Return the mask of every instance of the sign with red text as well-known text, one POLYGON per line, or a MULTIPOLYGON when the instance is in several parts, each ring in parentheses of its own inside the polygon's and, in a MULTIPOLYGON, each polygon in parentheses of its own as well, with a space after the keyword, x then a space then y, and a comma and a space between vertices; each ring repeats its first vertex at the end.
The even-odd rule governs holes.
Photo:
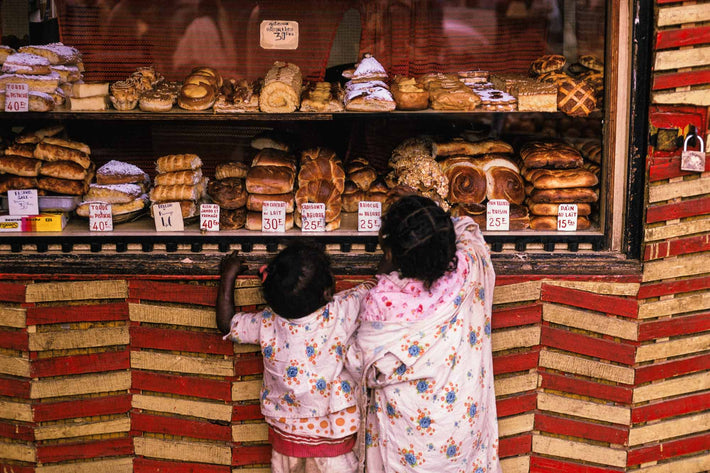
POLYGON ((487 206, 486 221, 486 230, 493 231, 508 231, 509 227, 510 205, 508 201, 501 199, 488 200, 487 206))
POLYGON ((381 218, 382 214, 380 202, 362 201, 358 205, 358 231, 371 232, 378 232, 381 226, 381 218))
POLYGON ((285 232, 286 202, 280 201, 264 201, 262 209, 262 232, 285 232))
POLYGON ((219 231, 220 227, 219 223, 220 221, 220 209, 218 204, 200 204, 200 230, 205 231, 219 231))
POLYGON ((559 231, 577 231, 578 207, 576 204, 559 204, 558 208, 557 229, 559 231))
POLYGON ((300 229, 304 232, 320 232, 325 231, 325 203, 303 203, 300 208, 302 225, 300 229))
POLYGON ((109 232, 113 231, 113 222, 111 204, 103 202, 89 202, 89 231, 105 232, 109 232))
POLYGON ((6 85, 5 112, 25 112, 29 111, 29 88, 28 84, 22 83, 9 83, 6 85))

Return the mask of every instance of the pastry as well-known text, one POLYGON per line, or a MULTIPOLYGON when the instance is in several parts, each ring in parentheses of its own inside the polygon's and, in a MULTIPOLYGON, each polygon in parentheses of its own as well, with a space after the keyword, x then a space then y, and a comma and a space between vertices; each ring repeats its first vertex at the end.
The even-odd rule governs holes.
POLYGON ((302 160, 301 168, 298 173, 298 183, 299 187, 306 185, 307 181, 318 180, 326 180, 332 183, 340 194, 344 188, 345 173, 339 159, 333 153, 330 157, 326 155, 313 159, 302 160))
POLYGON ((224 82, 220 89, 219 95, 213 107, 216 113, 245 112, 259 112, 259 96, 262 85, 261 81, 256 81, 238 80, 231 79, 224 82))
POLYGON ((325 204, 325 221, 330 222, 340 215, 342 208, 341 192, 330 182, 326 180, 313 180, 308 182, 296 191, 295 198, 297 209, 300 209, 304 203, 321 203, 325 204))
MULTIPOLYGON (((530 211, 533 215, 546 216, 557 216, 559 212, 559 204, 541 203, 536 203, 528 201, 527 205, 530 211)), ((591 213, 591 205, 588 203, 571 203, 577 205, 577 211, 579 216, 589 216, 591 213)))
POLYGON ((582 80, 577 80, 571 77, 563 81, 558 84, 558 109, 570 116, 586 116, 596 109, 596 91, 591 85, 582 80))
POLYGON ((54 102, 55 108, 65 105, 66 101, 66 95, 64 91, 60 88, 57 88, 53 93, 49 94, 52 98, 54 102))
POLYGON ((300 69, 297 65, 280 61, 276 61, 267 73, 264 80, 264 84, 259 97, 259 106, 261 111, 269 113, 289 113, 298 109, 300 105, 300 101, 302 84, 302 77, 300 69))
POLYGON ((69 109, 73 111, 102 111, 108 109, 110 102, 108 95, 103 95, 99 96, 95 96, 83 98, 70 97, 68 100, 69 102, 69 109))
POLYGON ((97 169, 96 174, 96 182, 99 184, 110 184, 139 183, 144 182, 148 176, 142 169, 132 164, 115 160, 111 160, 97 169))
POLYGON ((295 172, 288 167, 278 166, 254 166, 249 169, 246 179, 246 188, 249 193, 262 194, 282 194, 290 192, 293 190, 295 178, 295 172))
POLYGON ((33 177, 37 176, 43 161, 37 159, 19 156, 5 155, 0 157, 0 174, 4 173, 11 174, 18 176, 33 177))
POLYGON ((491 75, 490 79, 494 88, 501 90, 510 94, 515 95, 514 90, 521 85, 536 83, 535 79, 529 77, 521 74, 513 73, 496 73, 491 75))
POLYGON ((247 212, 245 208, 240 208, 238 209, 220 209, 220 230, 236 230, 244 227, 246 222, 246 216, 247 212))
POLYGON ((390 162, 396 177, 396 184, 415 189, 424 195, 433 199, 437 198, 440 200, 445 198, 448 193, 448 180, 437 163, 433 158, 417 157, 410 158, 401 158, 394 163, 390 162))
POLYGON ((251 165, 252 167, 265 166, 271 166, 286 167, 295 173, 296 167, 296 161, 294 157, 288 153, 283 151, 271 148, 265 148, 260 151, 257 154, 253 159, 251 165))
POLYGON ((241 162, 229 162, 225 163, 217 164, 215 171, 215 179, 223 179, 233 177, 242 178, 246 178, 249 167, 245 164, 241 162))
POLYGON ((34 177, 18 176, 10 174, 2 174, 0 177, 0 194, 5 194, 9 190, 16 190, 37 188, 37 179, 34 177))
POLYGON ((50 73, 50 64, 49 60, 43 57, 32 54, 24 53, 16 53, 7 57, 2 65, 1 72, 15 74, 45 75, 50 73))
POLYGON ((15 139, 15 143, 22 144, 36 144, 40 142, 43 138, 57 135, 64 131, 64 125, 54 125, 32 131, 23 131, 21 135, 18 135, 15 139))
POLYGON ((352 74, 351 80, 354 82, 367 82, 375 80, 385 81, 388 77, 387 72, 379 61, 377 61, 370 53, 365 53, 352 74))
POLYGON ((529 181, 535 189, 556 189, 582 187, 592 187, 598 184, 598 179, 594 173, 584 169, 528 169, 523 172, 525 179, 529 181))
POLYGON ((143 194, 143 190, 138 184, 90 184, 88 191, 85 196, 85 200, 90 201, 100 201, 115 204, 127 203, 139 197, 143 194))
POLYGON ((61 82, 76 82, 82 79, 83 75, 77 66, 69 65, 50 65, 50 70, 59 74, 61 82))
POLYGON ((50 192, 67 195, 83 195, 86 191, 89 185, 87 180, 79 181, 42 176, 37 179, 37 188, 50 192))
POLYGON ((42 139, 40 143, 59 146, 76 150, 86 154, 87 155, 91 155, 91 150, 89 146, 84 143, 71 140, 64 139, 53 136, 49 136, 42 139))
POLYGON ((70 161, 54 161, 50 162, 37 160, 41 163, 41 168, 38 170, 40 175, 64 179, 81 181, 85 180, 91 168, 89 169, 85 169, 80 165, 70 161))
POLYGON ((28 53, 46 57, 52 65, 60 65, 65 64, 77 65, 81 60, 81 55, 77 49, 71 46, 67 46, 60 42, 41 45, 32 45, 20 47, 18 51, 24 53, 28 53))
POLYGON ((581 55, 578 59, 580 64, 589 69, 600 72, 604 72, 604 63, 597 57, 593 55, 581 55))
POLYGON ((300 110, 303 112, 317 112, 326 113, 339 112, 344 110, 344 91, 342 87, 339 83, 320 82, 308 82, 304 87, 302 92, 300 110))
POLYGON ((443 81, 434 81, 430 83, 428 88, 430 96, 430 105, 432 109, 441 110, 472 111, 481 104, 481 99, 473 90, 457 80, 445 80, 443 81))
POLYGON ((190 170, 176 171, 157 174, 154 179, 154 185, 195 185, 200 183, 203 177, 201 168, 194 170, 190 170))
POLYGON ((231 209, 237 209, 245 206, 247 201, 247 194, 243 179, 239 178, 227 178, 216 180, 209 182, 207 192, 214 202, 218 204, 220 208, 231 209))
POLYGON ((517 110, 517 99, 512 95, 503 91, 495 89, 482 89, 475 92, 481 99, 481 109, 489 111, 513 111, 517 110))
POLYGON ((211 108, 215 101, 215 91, 213 87, 207 84, 201 83, 197 84, 189 83, 185 83, 179 93, 177 102, 180 107, 187 110, 198 111, 205 110, 211 108))
POLYGON ((346 86, 345 97, 344 101, 346 110, 351 111, 391 111, 396 108, 396 104, 392 95, 388 88, 381 85, 375 82, 364 82, 355 84, 348 83, 346 86))
POLYGON ((86 98, 100 96, 109 96, 109 82, 87 82, 85 83, 75 83, 72 89, 72 98, 86 98))
POLYGON ((217 89, 223 85, 223 79, 221 75, 218 70, 212 67, 206 66, 198 66, 194 67, 188 77, 193 76, 198 76, 209 77, 212 84, 214 84, 216 89, 217 89))
POLYGON ((365 200, 365 192, 361 189, 352 181, 346 180, 344 186, 343 192, 341 196, 342 200, 342 212, 358 212, 359 202, 365 200))
MULTIPOLYGON (((112 216, 122 215, 143 210, 148 203, 148 196, 144 194, 139 197, 127 203, 115 203, 111 204, 111 212, 112 216)), ((84 201, 79 203, 75 210, 76 214, 82 217, 89 218, 90 216, 90 204, 93 202, 103 202, 101 201, 84 201)))
POLYGON ((187 170, 194 170, 199 168, 203 165, 201 159, 196 154, 177 154, 173 155, 168 155, 160 157, 156 161, 156 171, 159 173, 187 170))
POLYGON ((8 46, 4 45, 0 45, 0 64, 4 63, 7 57, 11 55, 16 53, 16 51, 8 46))
POLYGON ((452 157, 441 162, 441 168, 449 182, 449 192, 446 199, 451 203, 478 204, 484 201, 486 197, 487 181, 486 174, 480 166, 476 165, 475 161, 467 157, 452 157))
POLYGON ((391 87, 391 92, 396 104, 396 108, 400 110, 422 110, 428 108, 429 104, 429 92, 413 78, 409 78, 400 76, 396 76, 391 87))
POLYGON ((261 212, 263 208, 263 203, 266 201, 280 201, 286 203, 286 213, 290 213, 294 211, 295 207, 295 199, 293 191, 288 193, 280 194, 260 194, 248 193, 246 204, 246 208, 251 211, 261 212))
POLYGON ((471 142, 460 139, 456 139, 451 141, 438 142, 434 142, 432 146, 434 155, 438 157, 446 156, 463 155, 471 156, 492 153, 513 153, 513 147, 506 142, 499 140, 484 140, 475 142, 471 142))
POLYGON ((150 191, 150 200, 153 202, 166 202, 188 200, 196 201, 203 195, 203 187, 200 183, 193 185, 162 185, 154 186, 150 191))
MULTIPOLYGON (((543 231, 557 231, 557 216, 533 216, 530 220, 530 228, 534 230, 543 231)), ((583 216, 579 216, 577 219, 577 230, 587 230, 591 225, 589 219, 583 216)))
POLYGON ((548 72, 562 70, 566 63, 565 57, 561 55, 556 55, 544 55, 533 61, 530 67, 530 71, 532 74, 539 75, 548 72))
POLYGON ((556 85, 558 85, 562 82, 566 80, 571 77, 569 75, 563 72, 559 71, 550 71, 552 72, 547 72, 540 75, 536 78, 538 82, 549 83, 556 85))
POLYGON ((367 159, 358 157, 350 161, 346 167, 346 177, 354 183, 359 189, 364 191, 368 190, 377 177, 377 171, 372 167, 367 159))
POLYGON ((525 144, 520 151, 520 156, 526 168, 535 168, 548 167, 558 169, 564 169, 577 168, 581 166, 583 162, 582 157, 576 149, 571 146, 564 143, 556 142, 546 142, 536 141, 525 144))
POLYGON ((34 157, 46 161, 71 161, 81 165, 84 169, 88 169, 91 163, 91 161, 87 153, 75 149, 57 145, 54 145, 43 141, 36 145, 33 153, 34 157))
POLYGON ((534 203, 593 203, 598 201, 599 195, 595 188, 585 188, 553 189, 526 189, 530 201, 534 203))
POLYGON ((286 134, 271 130, 267 130, 257 135, 251 140, 251 147, 255 149, 261 150, 269 148, 287 152, 290 151, 290 147, 288 143, 290 140, 286 134))
POLYGON ((487 184, 486 193, 487 200, 502 199, 514 204, 522 204, 526 196, 524 183, 521 175, 507 167, 499 166, 490 167, 486 172, 486 180, 487 184))
MULTIPOLYGON (((55 101, 52 95, 47 93, 32 91, 28 91, 28 111, 35 112, 47 112, 55 109, 55 101)), ((5 110, 6 94, 6 90, 0 90, 0 110, 5 110)))
POLYGON ((173 95, 166 92, 162 92, 155 90, 143 93, 138 101, 139 107, 142 111, 151 112, 167 112, 171 110, 175 101, 173 95))
POLYGON ((518 111, 528 111, 551 112, 557 111, 557 86, 553 84, 538 82, 519 83, 513 89, 518 101, 518 111))
POLYGON ((16 142, 9 145, 5 150, 5 154, 25 157, 32 158, 34 157, 34 152, 36 145, 32 143, 22 143, 16 142))
POLYGON ((403 157, 417 157, 421 156, 426 157, 435 157, 433 150, 433 142, 430 136, 423 135, 405 139, 393 150, 392 154, 391 161, 396 161, 403 157))
POLYGON ((28 84, 29 91, 40 92, 50 94, 54 92, 59 85, 60 77, 58 73, 52 73, 45 75, 35 75, 13 74, 4 74, 0 75, 0 90, 5 90, 8 83, 28 84))

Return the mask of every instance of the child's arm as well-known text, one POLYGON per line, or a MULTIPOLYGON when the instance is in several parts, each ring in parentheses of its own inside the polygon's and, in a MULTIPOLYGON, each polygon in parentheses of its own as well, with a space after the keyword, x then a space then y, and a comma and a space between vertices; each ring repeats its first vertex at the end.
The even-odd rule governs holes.
POLYGON ((241 271, 243 260, 236 250, 230 254, 224 257, 221 263, 221 274, 216 305, 216 323, 221 333, 226 334, 230 332, 230 324, 235 312, 234 295, 234 287, 236 278, 241 271))

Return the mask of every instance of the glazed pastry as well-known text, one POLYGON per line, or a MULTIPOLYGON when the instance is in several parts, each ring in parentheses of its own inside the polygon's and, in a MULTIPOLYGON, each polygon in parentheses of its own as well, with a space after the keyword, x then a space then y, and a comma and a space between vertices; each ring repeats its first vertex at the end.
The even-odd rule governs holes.
POLYGON ((339 83, 320 82, 309 82, 304 86, 302 94, 300 110, 304 112, 317 112, 326 113, 339 112, 344 110, 344 91, 342 87, 339 83))

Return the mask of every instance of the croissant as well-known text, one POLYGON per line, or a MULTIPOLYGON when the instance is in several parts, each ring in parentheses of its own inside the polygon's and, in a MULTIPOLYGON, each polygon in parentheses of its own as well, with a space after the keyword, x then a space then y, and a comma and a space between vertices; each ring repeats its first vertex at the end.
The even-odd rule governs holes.
POLYGON ((309 181, 318 180, 323 180, 330 181, 336 189, 338 193, 342 193, 344 187, 345 173, 339 161, 331 160, 324 158, 320 158, 303 163, 298 174, 298 183, 299 187, 305 186, 309 181))
POLYGON ((478 166, 474 160, 464 157, 456 157, 447 159, 441 163, 442 170, 449 181, 449 192, 447 198, 451 203, 478 204, 485 200, 487 191, 487 179, 486 174, 481 167, 478 166))
POLYGON ((299 67, 295 64, 278 61, 276 61, 266 75, 264 80, 264 84, 259 99, 259 107, 263 112, 272 113, 289 113, 298 109, 300 105, 300 98, 302 86, 302 75, 299 67))
POLYGON ((342 209, 342 203, 341 192, 336 188, 334 184, 326 180, 314 180, 306 182, 305 186, 298 189, 295 196, 297 207, 299 210, 303 203, 324 203, 326 207, 326 222, 330 222, 339 216, 342 209))

